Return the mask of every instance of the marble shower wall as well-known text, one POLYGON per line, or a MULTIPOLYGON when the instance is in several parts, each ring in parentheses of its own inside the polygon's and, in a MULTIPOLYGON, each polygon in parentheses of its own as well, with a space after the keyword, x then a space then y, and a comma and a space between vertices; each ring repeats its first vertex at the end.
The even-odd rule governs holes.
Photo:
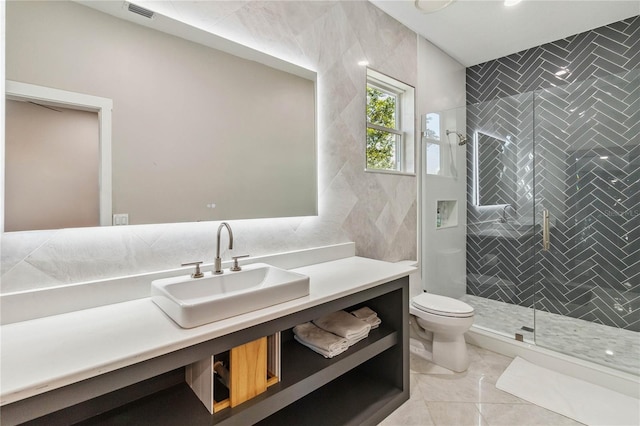
MULTIPOLYGON (((218 2, 154 1, 141 3, 159 12, 314 70, 318 71, 318 125, 319 215, 312 217, 229 221, 234 231, 235 243, 234 253, 260 255, 354 241, 358 255, 390 261, 416 259, 417 222, 416 177, 364 172, 365 123, 364 119, 366 72, 357 62, 367 58, 372 68, 416 87, 417 77, 417 35, 366 1, 232 1, 218 2)), ((202 260, 210 264, 215 256, 215 238, 218 222, 187 223, 4 233, 1 240, 2 266, 2 293, 13 292, 176 268, 183 262, 202 260)))

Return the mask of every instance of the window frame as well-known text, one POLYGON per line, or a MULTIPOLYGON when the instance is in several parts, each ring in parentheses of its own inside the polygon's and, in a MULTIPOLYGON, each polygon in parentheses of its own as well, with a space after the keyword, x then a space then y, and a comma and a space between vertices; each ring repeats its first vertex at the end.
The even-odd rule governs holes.
MULTIPOLYGON (((391 128, 375 124, 370 122, 365 107, 365 114, 366 130, 373 129, 395 135, 394 160, 394 168, 370 168, 366 148, 367 144, 365 140, 365 171, 370 172, 409 175, 415 175, 415 117, 412 121, 408 116, 414 117, 415 105, 415 89, 407 84, 368 68, 367 68, 365 89, 370 87, 380 91, 390 96, 394 96, 396 100, 395 105, 395 127, 391 128)), ((366 103, 368 107, 368 99, 366 103)))

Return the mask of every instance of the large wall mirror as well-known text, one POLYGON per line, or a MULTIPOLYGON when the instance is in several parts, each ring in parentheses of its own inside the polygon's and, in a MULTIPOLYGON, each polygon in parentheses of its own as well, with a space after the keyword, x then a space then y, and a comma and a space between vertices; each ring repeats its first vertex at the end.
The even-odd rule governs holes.
POLYGON ((517 200, 517 155, 515 143, 511 142, 511 137, 503 138, 478 131, 474 133, 473 149, 474 155, 474 175, 475 205, 484 206, 509 204, 515 207, 517 200))
POLYGON ((136 224, 317 215, 316 73, 309 71, 157 14, 151 19, 130 12, 125 1, 7 1, 6 6, 6 79, 31 86, 112 101, 110 162, 101 157, 101 136, 92 138, 79 135, 80 121, 93 122, 94 133, 100 130, 100 111, 17 96, 7 100, 6 163, 17 167, 7 167, 5 205, 37 217, 31 224, 10 225, 5 219, 5 231, 13 231, 113 224, 136 224), (86 197, 69 200, 43 184, 79 163, 85 165, 83 173, 63 184, 65 196, 86 197), (72 212, 86 207, 91 220, 53 224, 45 219, 61 206, 73 207, 62 214, 69 218, 72 212), (43 145, 60 154, 56 146, 66 145, 67 151, 56 159, 43 150, 37 159, 28 153, 43 145), (110 187, 110 200, 99 202, 99 190, 110 187), (105 168, 110 168, 110 182, 104 182, 105 168), (99 213, 109 201, 110 211, 99 213))

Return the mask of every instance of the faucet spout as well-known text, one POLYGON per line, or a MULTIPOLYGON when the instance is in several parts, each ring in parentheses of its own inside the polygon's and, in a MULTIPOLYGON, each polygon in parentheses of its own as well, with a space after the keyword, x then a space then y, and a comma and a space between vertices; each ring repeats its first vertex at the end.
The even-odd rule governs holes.
POLYGON ((233 249, 233 234, 230 226, 227 222, 222 222, 219 226, 217 231, 216 250, 215 267, 214 274, 218 274, 218 275, 223 273, 222 268, 222 260, 220 256, 220 247, 221 233, 222 229, 226 227, 229 235, 229 245, 228 247, 230 250, 233 249))
POLYGON ((506 204, 503 209, 502 212, 501 218, 499 220, 500 223, 507 223, 508 221, 507 213, 507 209, 511 207, 512 211, 516 211, 515 210, 511 204, 506 204))

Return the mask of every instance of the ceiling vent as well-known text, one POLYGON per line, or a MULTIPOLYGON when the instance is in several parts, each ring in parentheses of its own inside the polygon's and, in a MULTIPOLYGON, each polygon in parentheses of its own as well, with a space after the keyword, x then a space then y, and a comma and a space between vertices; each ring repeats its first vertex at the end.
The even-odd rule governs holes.
POLYGON ((154 12, 152 11, 132 3, 128 3, 127 6, 128 11, 142 16, 149 19, 152 19, 154 15, 154 12))

